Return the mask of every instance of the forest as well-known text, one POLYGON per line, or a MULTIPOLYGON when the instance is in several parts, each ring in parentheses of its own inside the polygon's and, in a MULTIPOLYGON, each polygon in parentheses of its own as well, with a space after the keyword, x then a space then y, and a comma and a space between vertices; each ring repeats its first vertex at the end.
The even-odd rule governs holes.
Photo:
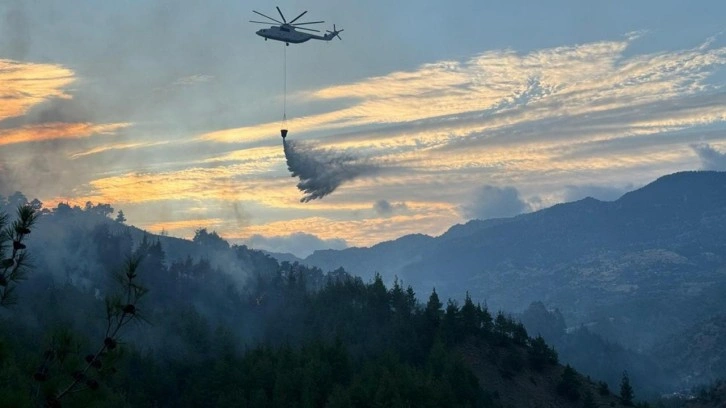
POLYGON ((215 233, 200 228, 192 241, 148 234, 126 225, 122 215, 111 219, 112 209, 109 205, 88 203, 85 208, 63 204, 51 210, 18 197, 4 201, 0 240, 2 303, 0 310, 0 392, 3 407, 228 407, 367 407, 371 406, 490 407, 528 406, 533 401, 564 407, 641 405, 625 371, 618 390, 560 364, 557 351, 538 334, 532 336, 522 323, 503 311, 492 311, 466 294, 463 302, 440 299, 435 289, 423 299, 397 278, 388 288, 379 274, 367 283, 341 269, 327 272, 295 263, 279 262, 265 253, 226 243, 215 233))

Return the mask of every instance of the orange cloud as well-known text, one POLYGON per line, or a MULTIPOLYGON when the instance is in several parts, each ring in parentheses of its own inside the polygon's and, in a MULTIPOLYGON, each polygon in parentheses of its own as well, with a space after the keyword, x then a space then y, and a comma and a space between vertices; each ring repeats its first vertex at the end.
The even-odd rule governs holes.
POLYGON ((140 224, 141 227, 149 231, 155 232, 168 231, 166 232, 183 231, 192 229, 213 227, 227 223, 229 222, 219 218, 209 218, 205 219, 196 219, 173 221, 162 222, 147 224, 140 224))
POLYGON ((4 130, 0 130, 0 145, 45 141, 59 139, 78 139, 87 137, 97 134, 110 134, 122 128, 129 126, 129 123, 102 124, 82 123, 64 123, 56 122, 47 124, 23 126, 19 128, 4 130))
POLYGON ((159 145, 163 145, 169 143, 168 141, 161 141, 159 142, 145 142, 125 143, 121 143, 99 146, 91 149, 76 153, 70 156, 71 159, 74 159, 85 156, 101 153, 112 150, 122 150, 155 146, 159 145))
POLYGON ((238 233, 221 230, 222 235, 229 239, 247 239, 251 236, 257 234, 265 236, 280 236, 287 235, 291 232, 300 231, 315 235, 322 239, 329 239, 344 238, 351 246, 365 246, 388 240, 395 239, 404 235, 424 232, 436 234, 441 234, 453 224, 462 221, 453 205, 440 205, 439 208, 435 207, 408 215, 399 215, 387 218, 372 218, 357 220, 337 220, 324 217, 310 217, 280 221, 259 225, 248 226, 238 233))
POLYGON ((26 63, 3 59, 0 59, 0 101, 0 120, 25 114, 31 107, 50 98, 70 98, 70 96, 61 89, 76 80, 73 71, 59 65, 26 63))

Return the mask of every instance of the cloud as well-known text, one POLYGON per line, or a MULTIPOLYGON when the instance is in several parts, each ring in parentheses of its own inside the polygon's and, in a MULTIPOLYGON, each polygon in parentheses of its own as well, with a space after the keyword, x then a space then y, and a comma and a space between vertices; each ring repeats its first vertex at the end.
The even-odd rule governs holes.
POLYGON ((205 83, 213 80, 215 78, 211 75, 201 74, 195 74, 180 78, 174 81, 172 85, 175 86, 190 86, 205 83))
POLYGON ((248 238, 245 242, 251 248, 280 253, 291 253, 300 258, 304 258, 311 254, 316 250, 329 249, 343 249, 348 246, 345 240, 337 238, 331 239, 322 239, 314 235, 306 233, 294 233, 289 235, 267 237, 257 234, 248 238))
POLYGON ((374 202, 373 208, 376 213, 381 216, 388 217, 392 215, 396 212, 404 211, 409 210, 405 202, 395 203, 391 203, 386 200, 382 199, 374 202))
POLYGON ((32 107, 52 98, 66 98, 70 97, 63 89, 76 80, 73 71, 60 65, 48 64, 37 64, 21 62, 4 59, 0 59, 0 111, 0 120, 23 115, 32 107))
POLYGON ((359 177, 375 175, 381 167, 370 160, 360 158, 348 153, 329 149, 318 148, 314 144, 283 140, 284 150, 288 168, 292 176, 299 178, 298 189, 304 193, 300 201, 305 202, 322 198, 336 190, 342 184, 359 177))
POLYGON ((106 152, 111 151, 132 149, 162 145, 169 143, 168 141, 163 141, 159 142, 142 142, 120 143, 116 143, 103 145, 99 146, 76 153, 72 154, 70 157, 71 159, 75 159, 87 156, 106 152))
POLYGON ((285 220, 273 221, 252 225, 244 229, 245 235, 236 235, 232 233, 225 235, 231 237, 244 237, 256 234, 267 236, 287 235, 292 231, 304 231, 326 240, 331 239, 344 238, 349 245, 360 246, 368 246, 386 240, 395 239, 405 235, 426 232, 432 234, 443 234, 453 223, 460 222, 460 218, 453 205, 449 205, 433 203, 423 203, 414 207, 409 203, 410 210, 408 214, 394 215, 388 218, 350 219, 342 218, 326 212, 324 216, 303 216, 285 220))
POLYGON ((158 233, 162 231, 175 235, 189 235, 189 233, 199 228, 213 228, 224 224, 225 220, 217 218, 205 218, 201 219, 190 219, 174 221, 168 221, 142 225, 147 230, 158 233))
MULTIPOLYGON (((636 36, 539 49, 527 45, 528 52, 497 48, 460 58, 435 60, 419 53, 420 66, 396 62, 398 71, 380 75, 390 68, 378 64, 375 77, 313 75, 296 64, 297 83, 307 88, 288 95, 289 111, 299 112, 287 122, 302 150, 311 151, 302 168, 316 168, 291 178, 278 142, 280 124, 275 120, 282 98, 273 69, 259 69, 260 62, 281 57, 277 52, 255 47, 260 58, 249 59, 247 54, 213 47, 180 24, 189 8, 157 7, 153 19, 145 11, 120 16, 119 31, 87 37, 90 46, 49 60, 71 61, 83 78, 62 66, 13 62, 12 69, 22 66, 32 98, 20 95, 0 108, 8 109, 0 129, 18 133, 37 125, 134 122, 133 132, 124 131, 112 138, 54 139, 41 143, 14 143, 0 148, 0 164, 17 176, 27 169, 25 186, 43 186, 42 201, 64 194, 72 200, 136 204, 126 215, 147 226, 162 220, 226 220, 217 230, 226 237, 281 236, 301 230, 323 239, 345 238, 350 245, 367 245, 413 232, 436 233, 461 220, 462 215, 492 216, 513 215, 489 203, 486 209, 462 200, 477 185, 517 186, 517 193, 504 208, 528 210, 585 194, 604 198, 616 191, 598 190, 596 186, 638 185, 669 172, 694 167, 697 158, 689 144, 705 140, 722 151, 726 104, 722 74, 726 53, 721 41, 707 41, 698 47, 647 52, 636 36), (167 219, 147 209, 166 205, 176 212, 167 219), (255 214, 254 220, 233 211, 236 203, 255 214), (347 182, 344 194, 325 195, 347 182), (186 205, 200 207, 200 213, 183 213, 186 205), (296 184, 301 184, 303 200, 326 199, 302 204, 296 184), (158 50, 165 50, 165 61, 158 61, 158 50), (214 199, 218 208, 202 204, 214 199), (15 164, 30 154, 35 159, 15 164), (160 86, 169 92, 153 92, 160 86), (331 78, 348 78, 346 83, 331 78)), ((288 49, 318 63, 313 47, 288 49)), ((17 70, 8 86, 16 86, 21 80, 17 70)))
POLYGON ((587 197, 591 197, 603 201, 612 201, 616 200, 626 193, 634 189, 633 184, 629 184, 623 187, 604 186, 596 185, 571 185, 565 186, 564 198, 562 199, 566 202, 576 201, 587 197))
POLYGON ((529 206, 520 198, 518 190, 513 187, 501 187, 486 185, 481 188, 476 190, 470 202, 461 207, 464 216, 469 219, 484 219, 510 217, 520 214, 528 210, 529 206))
POLYGON ((39 142, 60 139, 76 139, 89 137, 93 135, 104 134, 112 134, 118 130, 129 126, 129 123, 105 124, 77 123, 48 123, 50 124, 28 126, 12 129, 0 130, 0 146, 19 143, 39 142))
POLYGON ((715 149, 708 144, 692 144, 691 147, 700 160, 702 169, 707 170, 726 171, 726 153, 723 153, 715 149))
MULTIPOLYGON (((677 51, 626 56, 625 51, 639 37, 631 35, 620 41, 605 41, 537 50, 524 54, 509 50, 489 51, 464 60, 441 61, 422 65, 417 70, 396 72, 347 84, 332 86, 309 92, 300 97, 313 101, 345 101, 342 109, 291 119, 288 127, 299 133, 314 131, 319 134, 339 133, 344 128, 359 138, 382 134, 384 139, 418 140, 410 148, 420 148, 422 143, 435 146, 464 142, 466 147, 487 142, 547 140, 543 135, 530 131, 538 123, 555 129, 546 136, 558 136, 557 125, 571 120, 576 127, 572 128, 567 139, 592 140, 643 135, 726 120, 724 98, 695 100, 688 104, 679 102, 695 95, 701 95, 720 87, 707 81, 720 66, 726 65, 726 47, 714 48, 710 45, 677 51)), ((268 137, 280 126, 273 122, 236 129, 229 129, 203 135, 204 139, 229 142, 268 137)), ((342 142, 347 138, 335 138, 342 142)))

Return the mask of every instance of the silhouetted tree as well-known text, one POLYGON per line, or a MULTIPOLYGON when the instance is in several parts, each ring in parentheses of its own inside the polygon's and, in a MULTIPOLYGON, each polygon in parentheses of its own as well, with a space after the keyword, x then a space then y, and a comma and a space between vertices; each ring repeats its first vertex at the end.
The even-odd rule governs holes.
POLYGON ((603 381, 599 381, 598 384, 598 393, 603 396, 606 396, 610 394, 609 386, 608 386, 607 382, 603 381))
POLYGON ((462 328, 465 335, 473 335, 478 334, 480 327, 480 320, 477 312, 477 308, 472 301, 468 291, 467 291, 465 296, 465 300, 463 305, 460 311, 462 328))
POLYGON ((457 302, 451 299, 448 299, 442 324, 442 329, 446 340, 448 344, 452 344, 461 338, 461 333, 459 321, 460 320, 459 309, 457 302))
POLYGON ((528 354, 530 363, 535 370, 541 371, 545 366, 549 364, 553 365, 558 363, 558 358, 557 353, 554 349, 549 347, 542 336, 539 335, 530 341, 530 347, 528 350, 528 354))
POLYGON ((33 208, 34 211, 39 212, 42 210, 43 204, 41 201, 36 198, 34 198, 28 205, 32 208, 33 208))
POLYGON ((477 308, 481 327, 483 332, 487 334, 491 333, 494 325, 492 316, 488 310, 487 306, 482 307, 478 303, 477 308))
POLYGON ((523 346, 527 344, 529 337, 525 327, 521 322, 515 322, 512 320, 510 324, 513 342, 519 345, 523 346))
POLYGON ((624 371, 622 376, 620 388, 620 397, 624 405, 628 406, 632 406, 634 397, 634 391, 630 383, 629 378, 627 371, 624 371))
POLYGON ((577 401, 580 397, 580 390, 581 384, 576 371, 568 364, 563 371, 561 378, 557 386, 557 390, 558 394, 564 396, 571 401, 577 401))
POLYGON ((196 243, 207 247, 213 250, 225 250, 229 249, 229 244, 216 233, 216 231, 208 232, 206 228, 200 228, 195 231, 195 234, 192 241, 196 243))
POLYGON ((126 222, 127 220, 123 211, 124 210, 119 210, 117 215, 115 219, 115 221, 122 224, 126 222))
POLYGON ((99 389, 101 379, 117 371, 113 366, 118 356, 119 337, 121 329, 129 323, 141 319, 141 311, 138 305, 139 300, 146 294, 147 290, 138 284, 138 271, 140 260, 137 255, 128 260, 123 271, 117 275, 117 280, 120 285, 120 292, 106 298, 106 325, 103 339, 97 349, 78 361, 69 361, 81 358, 73 351, 78 348, 69 330, 62 330, 53 337, 49 347, 43 354, 43 358, 33 377, 39 389, 44 384, 50 385, 43 388, 43 393, 36 392, 36 395, 44 399, 45 407, 60 407, 62 398, 86 390, 95 391, 99 389), (73 370, 69 374, 70 380, 64 385, 56 381, 50 382, 56 370, 56 375, 68 370, 73 370))
POLYGON ((8 225, 8 218, 6 214, 0 212, 0 306, 7 306, 16 302, 16 298, 14 292, 17 282, 25 278, 28 266, 28 262, 25 241, 26 236, 31 233, 31 228, 34 224, 37 218, 37 214, 33 208, 24 204, 17 208, 17 219, 8 225))

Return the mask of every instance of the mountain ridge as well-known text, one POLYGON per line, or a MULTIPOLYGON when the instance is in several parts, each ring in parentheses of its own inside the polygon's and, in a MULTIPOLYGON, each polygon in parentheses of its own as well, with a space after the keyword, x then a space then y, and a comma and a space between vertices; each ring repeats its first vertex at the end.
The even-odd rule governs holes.
MULTIPOLYGON (((649 328, 645 312, 634 309, 639 297, 651 307, 673 308, 666 298, 708 315, 718 310, 721 302, 700 304, 699 295, 713 299, 718 288, 726 285, 723 232, 726 228, 726 172, 688 171, 664 176, 613 201, 604 201, 588 198, 505 219, 475 220, 453 226, 440 236, 416 240, 406 236, 386 243, 384 253, 381 244, 366 248, 354 248, 313 253, 304 260, 305 264, 331 270, 340 267, 353 274, 368 279, 379 272, 387 282, 397 277, 421 292, 427 292, 434 288, 444 297, 461 298, 466 291, 502 310, 522 310, 532 302, 540 300, 561 309, 571 324, 582 324, 609 318, 620 320, 644 320, 649 328), (402 251, 393 250, 401 243, 402 251)), ((649 348, 658 336, 644 334, 626 340, 625 344, 636 349, 649 348)), ((685 320, 664 329, 671 335, 687 326, 685 320)), ((627 336, 623 328, 619 334, 609 333, 608 338, 621 342, 627 336)))

